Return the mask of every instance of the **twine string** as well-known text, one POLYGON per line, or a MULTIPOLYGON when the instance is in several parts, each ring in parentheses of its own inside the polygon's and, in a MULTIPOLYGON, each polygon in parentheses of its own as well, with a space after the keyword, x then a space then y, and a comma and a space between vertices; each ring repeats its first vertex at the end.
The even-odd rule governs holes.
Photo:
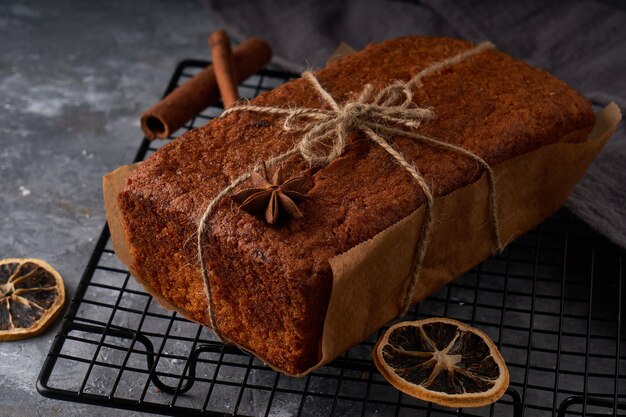
MULTIPOLYGON (((415 181, 426 198, 424 220, 418 233, 411 278, 407 286, 401 309, 401 316, 406 314, 411 305, 414 291, 419 280, 420 270, 428 247, 433 221, 434 198, 430 188, 416 166, 408 162, 404 156, 392 146, 391 139, 400 136, 458 153, 475 161, 482 166, 488 177, 490 214, 496 249, 502 249, 497 212, 494 171, 482 158, 462 147, 414 132, 422 121, 436 117, 431 109, 416 106, 413 102, 413 88, 420 87, 424 77, 437 73, 466 59, 494 47, 490 42, 484 42, 472 48, 426 67, 406 82, 394 81, 374 95, 372 84, 366 84, 356 99, 340 105, 311 72, 303 72, 302 77, 307 80, 331 109, 307 108, 289 108, 249 105, 245 104, 233 107, 223 112, 220 118, 236 112, 253 112, 271 115, 284 116, 283 131, 303 134, 296 146, 264 162, 269 167, 298 154, 311 166, 326 166, 342 154, 350 134, 360 132, 387 152, 415 181)), ((220 202, 235 189, 250 178, 250 172, 246 172, 235 179, 218 193, 208 204, 199 222, 197 233, 197 253, 208 302, 208 312, 211 326, 218 337, 223 340, 216 321, 210 282, 210 271, 207 265, 203 240, 208 228, 208 220, 215 211, 220 202)))

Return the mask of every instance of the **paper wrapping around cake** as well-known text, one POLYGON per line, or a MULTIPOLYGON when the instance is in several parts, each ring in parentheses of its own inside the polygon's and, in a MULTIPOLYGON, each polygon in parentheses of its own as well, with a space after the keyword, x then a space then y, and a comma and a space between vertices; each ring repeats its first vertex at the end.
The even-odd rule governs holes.
MULTIPOLYGON (((334 283, 324 329, 322 363, 327 363, 354 344, 365 339, 399 314, 399 301, 403 297, 410 279, 413 251, 424 212, 423 207, 368 241, 330 260, 333 271, 334 283)), ((617 127, 621 118, 618 106, 611 102, 597 117, 596 124, 587 141, 580 143, 556 143, 508 160, 493 167, 497 184, 497 206, 502 242, 508 243, 538 224, 563 205, 576 184, 617 127)), ((487 176, 483 175, 480 180, 443 197, 435 199, 433 231, 414 296, 414 302, 420 301, 492 254, 495 248, 489 206, 489 188, 487 176)))
MULTIPOLYGON (((301 375, 329 362, 354 345, 364 340, 383 325, 398 315, 410 277, 415 247, 424 212, 423 207, 374 237, 329 260, 333 273, 333 284, 321 342, 322 358, 316 365, 301 375)), ((503 162, 493 167, 497 184, 497 206, 502 240, 506 243, 533 227, 562 206, 575 185, 616 128, 621 118, 619 108, 612 103, 597 115, 597 122, 588 140, 582 143, 555 143, 503 162)), ((433 231, 414 297, 415 303, 421 300, 492 254, 494 249, 494 238, 489 209, 489 188, 487 178, 484 174, 479 180, 450 194, 435 199, 433 231)), ((126 240, 117 198, 135 164, 116 169, 103 178, 105 205, 113 246, 120 260, 125 263, 138 281, 162 304, 188 318, 188 314, 165 299, 136 274, 126 240)))

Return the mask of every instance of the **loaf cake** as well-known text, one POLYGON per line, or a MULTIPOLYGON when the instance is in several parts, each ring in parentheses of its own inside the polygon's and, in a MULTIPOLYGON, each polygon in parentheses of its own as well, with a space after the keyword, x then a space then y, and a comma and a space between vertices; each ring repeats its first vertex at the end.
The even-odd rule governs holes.
MULTIPOLYGON (((250 215, 229 199, 224 199, 208 221, 209 234, 206 238, 206 261, 211 273, 214 314, 221 334, 283 371, 298 375, 320 362, 322 332, 334 280, 328 260, 369 239, 404 218, 424 204, 424 195, 411 177, 384 150, 358 134, 352 134, 343 155, 326 167, 310 167, 295 155, 281 164, 284 178, 311 175, 304 188, 309 197, 298 205, 305 216, 268 225, 261 216, 250 215)), ((209 325, 207 297, 197 261, 196 234, 199 221, 209 202, 230 182, 262 161, 290 149, 298 137, 283 130, 284 117, 248 112, 238 112, 211 121, 207 125, 187 133, 158 150, 131 173, 118 198, 132 261, 132 271, 152 290, 196 322, 209 325)), ((464 147, 485 160, 491 166, 556 142, 584 142, 596 121, 588 100, 553 76, 496 50, 488 50, 423 79, 422 84, 414 89, 414 103, 432 109, 437 117, 420 125, 419 133, 464 147)), ((475 46, 470 42, 449 38, 405 37, 379 43, 332 63, 315 73, 322 86, 340 103, 353 99, 369 82, 376 92, 395 80, 408 80, 423 68, 475 46)), ((484 169, 473 160, 408 138, 396 137, 392 144, 417 167, 436 196, 445 196, 480 179, 484 169)), ((308 81, 298 78, 252 100, 251 104, 263 106, 328 108, 326 104, 308 81)))

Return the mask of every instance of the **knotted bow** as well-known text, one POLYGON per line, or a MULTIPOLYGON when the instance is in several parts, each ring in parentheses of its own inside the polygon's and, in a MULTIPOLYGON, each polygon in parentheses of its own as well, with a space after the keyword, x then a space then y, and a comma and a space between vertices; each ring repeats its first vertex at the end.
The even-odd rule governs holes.
MULTIPOLYGON (((350 133, 361 131, 372 138, 370 132, 375 132, 386 126, 395 125, 410 129, 418 128, 423 119, 434 118, 434 114, 430 109, 417 107, 413 102, 412 83, 395 82, 382 90, 373 98, 373 85, 367 84, 357 99, 340 106, 335 100, 321 85, 312 72, 303 72, 302 77, 311 83, 322 98, 330 105, 331 109, 307 108, 298 108, 294 109, 248 105, 237 106, 225 111, 221 117, 237 112, 246 111, 286 116, 282 128, 288 132, 305 132, 295 148, 311 166, 325 166, 340 156, 345 148, 347 139, 350 133)), ((394 134, 387 132, 384 141, 389 141, 394 134)))
MULTIPOLYGON (((496 249, 502 248, 498 224, 494 174, 491 168, 483 159, 464 148, 433 138, 428 137, 415 132, 423 120, 435 118, 433 111, 413 104, 413 88, 420 86, 423 78, 456 64, 472 56, 495 47, 490 42, 483 42, 475 47, 425 68, 407 82, 395 81, 374 95, 372 84, 367 84, 357 98, 340 105, 321 84, 311 72, 303 72, 302 77, 307 79, 331 109, 311 108, 289 108, 248 105, 240 105, 224 111, 221 117, 237 112, 253 112, 285 116, 283 127, 284 131, 303 133, 300 141, 291 149, 266 161, 266 165, 270 166, 298 154, 312 166, 325 166, 340 156, 346 146, 349 135, 353 133, 361 133, 385 150, 413 177, 426 198, 424 222, 418 236, 413 265, 413 273, 405 294, 400 315, 406 314, 412 302, 412 297, 419 278, 420 268, 427 249, 433 221, 432 214, 434 198, 428 185, 416 167, 408 162, 405 157, 391 145, 393 138, 400 136, 458 153, 474 160, 484 168, 488 178, 490 189, 490 209, 496 249)), ((198 255, 208 300, 208 308, 212 327, 216 334, 221 337, 214 317, 209 276, 210 272, 206 264, 202 240, 206 230, 208 219, 222 199, 237 187, 249 179, 250 171, 234 180, 215 197, 209 203, 199 223, 197 238, 198 255)))

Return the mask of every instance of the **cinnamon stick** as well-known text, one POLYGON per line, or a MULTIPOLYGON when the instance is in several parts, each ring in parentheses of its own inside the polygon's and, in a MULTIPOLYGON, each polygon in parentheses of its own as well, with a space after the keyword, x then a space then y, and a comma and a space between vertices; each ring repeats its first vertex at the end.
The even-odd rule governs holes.
POLYGON ((211 49, 214 71, 224 107, 229 108, 236 103, 238 99, 237 84, 233 59, 230 41, 225 30, 220 30, 213 33, 209 38, 209 44, 211 49))
MULTIPOLYGON (((208 66, 144 113, 141 118, 141 126, 147 138, 151 140, 158 138, 162 139, 167 137, 186 122, 219 99, 219 91, 213 66, 208 66)), ((268 43, 258 38, 248 38, 236 47, 233 51, 233 57, 235 77, 238 84, 253 75, 271 60, 271 49, 268 43)))

